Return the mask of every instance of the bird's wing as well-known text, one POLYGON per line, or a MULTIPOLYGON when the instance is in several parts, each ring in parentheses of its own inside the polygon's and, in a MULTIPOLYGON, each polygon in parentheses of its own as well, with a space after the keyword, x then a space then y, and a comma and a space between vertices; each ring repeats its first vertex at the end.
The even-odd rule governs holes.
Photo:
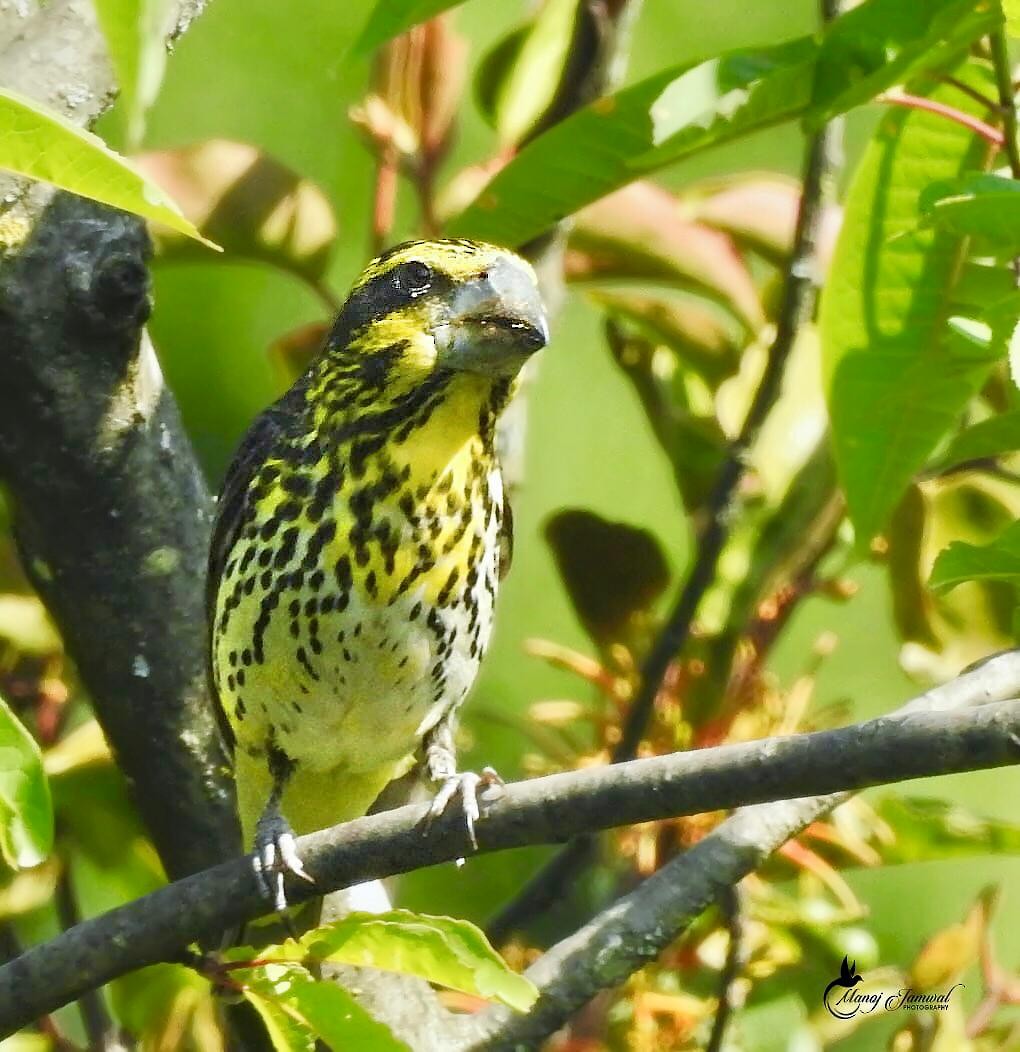
POLYGON ((259 467, 265 463, 270 451, 286 433, 288 421, 292 419, 293 407, 288 404, 293 397, 293 387, 288 395, 262 413, 253 423, 244 437, 228 468, 218 501, 212 531, 206 577, 206 596, 208 679, 210 692, 223 738, 230 749, 234 747, 234 735, 220 703, 212 667, 212 646, 218 589, 231 551, 247 518, 252 481, 259 467))

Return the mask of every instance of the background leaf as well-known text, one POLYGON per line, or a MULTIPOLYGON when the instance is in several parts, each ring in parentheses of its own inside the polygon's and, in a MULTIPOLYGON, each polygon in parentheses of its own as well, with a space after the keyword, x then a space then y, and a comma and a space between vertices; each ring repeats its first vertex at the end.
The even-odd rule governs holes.
POLYGON ((735 52, 698 64, 684 64, 662 72, 592 104, 560 122, 527 144, 450 226, 450 233, 512 245, 524 243, 575 211, 635 179, 677 159, 798 115, 807 104, 815 45, 808 37, 775 47, 735 52))
MULTIPOLYGON (((982 382, 994 360, 994 351, 953 334, 945 325, 964 246, 958 236, 918 228, 921 193, 930 182, 953 178, 982 162, 986 147, 970 131, 935 115, 912 110, 887 113, 868 148, 848 193, 844 221, 819 309, 823 358, 836 461, 860 544, 882 529, 905 487, 982 382)), ((952 89, 954 103, 975 108, 976 104, 949 87, 939 87, 932 96, 941 100, 952 89)), ((981 70, 965 68, 959 73, 971 83, 988 87, 981 70)))
POLYGON ((648 609, 669 583, 669 570, 658 542, 649 532, 623 523, 608 521, 593 513, 579 509, 569 509, 556 514, 546 525, 546 537, 553 550, 559 571, 581 623, 598 643, 609 643, 620 638, 633 616, 648 609))
POLYGON ((976 580, 992 580, 1020 584, 1020 521, 1009 527, 994 541, 986 545, 974 545, 958 541, 954 542, 938 556, 930 580, 930 587, 939 592, 946 592, 965 581, 976 580))
POLYGON ((48 782, 43 770, 40 752, 33 738, 4 701, 0 697, 0 851, 8 865, 18 869, 35 866, 44 860, 52 848, 54 831, 53 812, 48 782))
POLYGON ((1005 454, 1020 451, 1020 410, 1014 410, 994 416, 970 426, 955 436, 937 462, 938 469, 942 471, 972 461, 995 457, 1005 454))
POLYGON ((963 806, 939 799, 908 796, 890 793, 875 803, 876 814, 892 831, 892 838, 882 848, 882 859, 891 864, 994 854, 1011 855, 1020 854, 1020 827, 1017 823, 982 816, 963 806))
POLYGON ((58 187, 161 223, 213 248, 218 247, 203 237, 159 187, 146 179, 125 159, 106 146, 97 136, 76 127, 57 114, 47 110, 32 101, 0 89, 0 167, 31 178, 48 182, 58 187))
POLYGON ((456 6, 464 0, 377 0, 360 35, 355 42, 352 52, 353 57, 365 56, 374 49, 418 24, 428 20, 444 11, 456 6))
POLYGON ((921 3, 905 3, 901 0, 868 0, 839 17, 824 37, 817 67, 813 101, 806 118, 809 127, 818 127, 831 118, 922 72, 957 60, 965 47, 1001 24, 1002 16, 996 0, 927 0, 921 3))
POLYGON ((167 0, 94 0, 95 10, 104 35, 117 78, 120 95, 126 114, 128 144, 132 148, 141 140, 146 112, 157 96, 165 68, 167 50, 165 44, 169 7, 167 0))

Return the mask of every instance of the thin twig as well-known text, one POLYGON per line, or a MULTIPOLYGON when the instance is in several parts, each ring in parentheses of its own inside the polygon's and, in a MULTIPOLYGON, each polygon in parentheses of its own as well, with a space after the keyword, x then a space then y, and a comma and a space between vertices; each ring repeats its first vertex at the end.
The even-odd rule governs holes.
MULTIPOLYGON (((1018 143, 1018 125, 1015 101, 1015 94, 1004 31, 1000 29, 990 35, 989 40, 991 53, 996 80, 1003 123, 1003 146, 1007 156, 1013 178, 1020 180, 1020 143, 1018 143)), ((1014 277, 1016 285, 1020 288, 1020 256, 1013 260, 1014 277)))
MULTIPOLYGON (((783 373, 801 325, 813 307, 817 283, 815 256, 823 209, 825 187, 838 147, 838 130, 831 123, 809 140, 803 175, 803 188, 793 243, 774 338, 763 375, 746 418, 721 467, 707 505, 707 520, 698 542, 696 559, 664 626, 643 663, 640 684, 612 757, 614 763, 635 757, 669 667, 688 640, 699 605, 715 577, 719 559, 728 538, 734 498, 744 474, 744 457, 753 445, 780 392, 783 373)), ((517 929, 557 899, 577 869, 558 856, 535 874, 517 897, 492 920, 487 928, 491 936, 501 937, 517 929)), ((575 861, 589 858, 591 846, 569 849, 575 861)), ((822 6, 826 11, 839 5, 829 0, 822 6)))
POLYGON ((985 107, 987 110, 992 111, 998 108, 996 102, 974 87, 951 75, 942 75, 937 78, 942 82, 953 87, 985 107))
MULTIPOLYGON (((113 1032, 113 1023, 108 1013, 100 991, 96 989, 90 989, 82 992, 77 1001, 78 1006, 89 1047, 97 1052, 107 1048, 113 1032)), ((65 931, 70 930, 82 922, 71 884, 69 869, 65 864, 57 881, 54 905, 61 928, 65 931)))
MULTIPOLYGON (((970 712, 944 712, 940 710, 1012 697, 1020 692, 1020 653, 1010 652, 923 696, 899 714, 844 729, 721 746, 564 773, 505 786, 499 799, 490 802, 476 831, 481 852, 557 841, 587 831, 741 806, 745 804, 842 792, 919 777, 1009 765, 1020 761, 1020 701, 987 705, 970 712)), ((265 914, 268 910, 248 855, 185 879, 74 928, 0 966, 0 1037, 133 969, 176 958, 187 945, 265 914)), ((289 897, 295 904, 338 888, 459 858, 469 850, 462 816, 453 810, 424 831, 428 803, 372 815, 299 839, 298 849, 317 886, 289 881, 289 897)))
POLYGON ((729 940, 726 959, 719 978, 719 997, 710 1037, 705 1047, 705 1052, 721 1052, 729 1022, 735 1009, 739 1007, 736 1001, 736 982, 743 970, 745 953, 744 939, 743 897, 739 885, 730 885, 722 894, 719 901, 724 917, 729 940))

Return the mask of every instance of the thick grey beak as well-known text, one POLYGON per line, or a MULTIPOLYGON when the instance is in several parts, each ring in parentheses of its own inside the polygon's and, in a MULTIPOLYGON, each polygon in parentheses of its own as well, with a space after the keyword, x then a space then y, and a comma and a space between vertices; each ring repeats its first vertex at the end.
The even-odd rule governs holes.
POLYGON ((501 257, 482 275, 464 284, 455 292, 450 321, 435 334, 440 348, 439 363, 449 368, 502 376, 514 376, 529 356, 545 346, 549 339, 548 319, 535 281, 528 269, 507 256, 501 257))

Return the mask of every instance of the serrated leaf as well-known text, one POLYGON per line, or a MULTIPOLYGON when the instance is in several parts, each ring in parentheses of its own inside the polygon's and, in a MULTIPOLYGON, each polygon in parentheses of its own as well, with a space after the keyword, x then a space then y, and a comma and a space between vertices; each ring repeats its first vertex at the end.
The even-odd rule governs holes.
POLYGON ((650 532, 623 523, 607 521, 595 513, 580 509, 570 509, 555 514, 546 524, 545 535, 553 551, 559 571, 578 617, 589 633, 598 643, 607 644, 617 641, 633 616, 648 609, 670 582, 668 566, 657 540, 650 532))
MULTIPOLYGON (((216 139, 189 146, 143 154, 137 161, 140 170, 174 197, 202 234, 221 244, 227 255, 265 263, 315 283, 320 281, 328 267, 338 231, 329 198, 314 184, 250 144, 216 139)), ((160 238, 161 257, 170 261, 194 259, 199 252, 188 239, 171 236, 160 238)))
POLYGON ((351 52, 352 57, 362 57, 389 40, 451 8, 459 5, 464 0, 377 0, 351 52))
POLYGON ((537 15, 520 40, 514 58, 497 90, 494 109, 495 126, 504 144, 517 143, 532 128, 554 100, 571 44, 579 0, 546 0, 539 9, 537 15))
POLYGON ((1014 256, 1020 249, 1020 181, 989 173, 971 173, 960 179, 945 183, 937 183, 927 189, 921 199, 926 218, 942 229, 958 235, 967 235, 975 238, 975 251, 985 250, 999 255, 1014 256))
POLYGON ((36 102, 6 90, 0 90, 0 167, 160 223, 213 248, 219 247, 204 237, 183 215, 175 203, 154 183, 147 179, 127 160, 110 149, 100 138, 74 125, 36 102))
POLYGON ((512 245, 527 242, 572 213, 641 176, 683 157, 799 115, 808 104, 816 45, 809 37, 774 47, 732 52, 699 64, 686 64, 668 69, 577 111, 528 143, 450 226, 450 233, 512 245))
MULTIPOLYGON (((991 343, 959 337, 946 324, 963 250, 962 239, 949 233, 919 229, 919 196, 932 181, 956 178, 985 160, 985 146, 967 129, 928 113, 913 110, 891 112, 883 119, 858 168, 847 197, 844 221, 820 307, 823 360, 837 464, 860 545, 882 529, 905 488, 984 380, 997 355, 991 343)), ((965 66, 957 74, 975 86, 988 87, 983 69, 965 66)), ((949 87, 938 87, 932 97, 942 100, 949 87)), ((965 97, 960 106, 978 106, 965 97)))
POLYGON ((979 815, 962 806, 944 800, 888 794, 875 803, 876 814, 891 830, 894 838, 880 849, 884 863, 891 864, 980 856, 1020 854, 1020 824, 979 815))
POLYGON ((165 42, 169 10, 167 0, 94 0, 94 5, 116 75, 121 99, 125 109, 129 144, 133 147, 141 140, 146 112, 156 99, 164 72, 167 52, 165 42))
POLYGON ((765 320, 754 279, 728 236, 685 217, 676 199, 669 192, 649 182, 638 181, 585 208, 577 216, 571 232, 566 270, 569 279, 628 280, 639 278, 666 283, 706 295, 729 308, 751 333, 757 330, 765 320))
POLYGON ((37 865, 45 859, 52 849, 54 828, 53 811, 48 781, 44 773, 39 749, 33 738, 4 701, 0 697, 0 850, 6 863, 17 870, 37 865))
POLYGON ((920 4, 899 0, 868 0, 839 17, 825 34, 819 56, 812 103, 805 119, 810 128, 816 128, 835 116, 914 76, 957 60, 965 47, 1001 24, 1002 16, 996 0, 925 0, 920 4))
POLYGON ((1020 410, 1014 410, 994 416, 970 426, 955 436, 945 451, 937 460, 937 470, 942 471, 973 461, 986 459, 1020 451, 1020 410))
POLYGON ((418 914, 403 909, 379 914, 353 913, 333 923, 306 933, 297 941, 292 940, 258 951, 261 957, 307 963, 333 963, 372 967, 418 976, 431 982, 483 998, 497 1000, 519 1011, 526 1011, 537 997, 537 991, 531 981, 511 970, 476 926, 464 920, 418 914))
POLYGON ((939 593, 945 593, 963 582, 972 580, 1001 581, 1012 584, 1020 584, 1020 521, 1009 527, 994 541, 986 545, 974 545, 956 541, 938 555, 929 582, 932 589, 939 593))

